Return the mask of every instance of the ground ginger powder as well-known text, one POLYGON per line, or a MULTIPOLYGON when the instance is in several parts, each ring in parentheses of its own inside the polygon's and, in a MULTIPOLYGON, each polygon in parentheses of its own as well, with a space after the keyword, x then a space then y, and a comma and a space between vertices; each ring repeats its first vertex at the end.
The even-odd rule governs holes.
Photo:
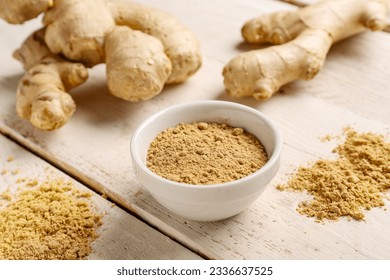
POLYGON ((60 179, 42 183, 35 188, 22 191, 4 209, 0 210, 0 259, 28 260, 31 259, 59 260, 64 259, 83 259, 87 257, 91 251, 91 242, 97 238, 96 230, 101 224, 101 216, 93 212, 85 198, 89 195, 74 188, 70 182, 65 182, 60 179))
POLYGON ((249 133, 242 128, 232 127, 226 124, 198 122, 187 124, 182 123, 174 127, 166 130, 162 132, 154 139, 149 148, 147 156, 147 167, 155 173, 167 179, 178 182, 199 185, 217 184, 236 180, 244 177, 256 171, 260 168, 267 162, 268 158, 264 148, 260 142, 253 134, 249 133))
POLYGON ((286 185, 280 185, 276 187, 281 190, 306 191, 313 196, 313 200, 300 203, 297 210, 300 214, 315 218, 317 222, 323 221, 324 219, 333 220, 338 220, 342 215, 357 220, 365 219, 364 210, 369 210, 374 207, 381 207, 385 205, 384 201, 386 194, 390 187, 390 143, 385 141, 383 136, 370 133, 358 133, 350 128, 345 130, 346 136, 346 141, 334 149, 340 158, 333 160, 318 160, 311 166, 307 168, 303 167, 299 168, 296 173, 286 185))

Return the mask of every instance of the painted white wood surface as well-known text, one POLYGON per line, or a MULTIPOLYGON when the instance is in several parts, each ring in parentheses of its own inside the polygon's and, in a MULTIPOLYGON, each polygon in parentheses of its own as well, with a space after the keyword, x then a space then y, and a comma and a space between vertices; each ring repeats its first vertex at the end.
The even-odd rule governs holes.
POLYGON ((276 191, 275 187, 279 182, 283 182, 296 166, 305 164, 320 157, 330 157, 333 143, 321 143, 320 137, 328 133, 339 134, 344 126, 350 125, 361 131, 372 131, 389 134, 390 106, 390 33, 366 33, 339 43, 333 47, 323 70, 312 81, 298 81, 283 88, 282 93, 265 102, 260 102, 249 99, 232 99, 224 93, 221 73, 223 65, 236 54, 256 47, 241 42, 240 29, 243 22, 260 14, 295 7, 277 1, 257 0, 233 1, 220 0, 210 1, 202 0, 170 1, 144 0, 147 4, 173 13, 196 33, 201 42, 204 63, 200 71, 185 84, 167 87, 162 94, 149 101, 141 103, 127 103, 110 96, 106 88, 103 65, 94 68, 88 83, 72 92, 78 107, 74 116, 66 126, 55 132, 41 132, 17 117, 14 111, 16 85, 23 72, 21 66, 10 57, 13 50, 40 23, 36 20, 22 26, 11 26, 0 22, 0 116, 0 130, 28 147, 46 159, 81 180, 96 191, 106 193, 112 200, 140 216, 161 231, 195 251, 199 251, 209 258, 242 259, 377 259, 390 258, 390 212, 377 209, 367 212, 367 222, 345 221, 319 224, 308 218, 301 216, 295 211, 296 205, 307 197, 302 194, 276 191), (261 197, 246 212, 225 221, 209 223, 187 221, 167 211, 141 189, 133 174, 129 151, 130 138, 137 125, 153 113, 174 104, 203 99, 214 99, 234 101, 251 106, 267 114, 278 124, 284 139, 284 144, 281 170, 261 197))
MULTIPOLYGON (((102 215, 102 225, 98 230, 99 237, 92 244, 92 252, 87 259, 200 259, 199 256, 147 225, 84 186, 49 164, 0 134, 0 193, 6 191, 15 196, 24 184, 18 180, 36 180, 40 182, 48 180, 62 179, 73 183, 74 187, 84 192, 90 192, 92 196, 89 202, 93 211, 102 215)), ((0 200, 1 204, 0 208, 6 207, 6 201, 0 200)))

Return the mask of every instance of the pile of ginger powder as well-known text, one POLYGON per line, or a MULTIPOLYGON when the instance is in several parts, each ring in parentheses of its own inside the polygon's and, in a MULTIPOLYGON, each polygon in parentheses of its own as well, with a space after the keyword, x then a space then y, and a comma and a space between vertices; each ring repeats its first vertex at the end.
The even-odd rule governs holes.
POLYGON ((280 190, 305 191, 312 196, 312 200, 302 202, 298 205, 297 210, 300 214, 310 217, 314 217, 317 222, 325 220, 337 220, 343 216, 357 220, 361 220, 365 219, 364 210, 369 210, 374 207, 384 207, 387 193, 390 188, 390 143, 385 140, 384 136, 371 133, 359 133, 348 127, 345 131, 346 138, 344 142, 336 147, 334 151, 339 157, 335 160, 322 159, 317 161, 309 167, 300 167, 292 177, 287 184, 276 186, 280 190))
MULTIPOLYGON (((91 193, 79 190, 72 183, 61 178, 52 178, 43 180, 23 178, 19 169, 9 170, 5 168, 0 172, 1 176, 20 177, 16 180, 18 190, 13 191, 9 188, 0 192, 0 259, 17 260, 65 260, 84 259, 88 257, 92 250, 91 244, 98 236, 98 230, 102 223, 102 215, 96 212, 91 203, 91 193)), ((9 157, 7 161, 13 161, 13 157, 9 157)))

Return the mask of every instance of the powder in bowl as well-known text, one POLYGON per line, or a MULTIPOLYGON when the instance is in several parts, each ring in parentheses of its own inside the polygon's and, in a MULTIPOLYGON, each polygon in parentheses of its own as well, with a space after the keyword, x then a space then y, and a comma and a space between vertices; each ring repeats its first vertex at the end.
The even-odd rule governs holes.
POLYGON ((226 124, 199 122, 195 122, 187 124, 181 123, 175 127, 169 128, 157 135, 150 145, 147 155, 147 167, 156 174, 169 180, 184 183, 196 185, 204 185, 217 184, 237 180, 253 173, 259 169, 268 161, 268 157, 264 148, 260 141, 252 134, 244 130, 243 128, 233 127, 226 124))

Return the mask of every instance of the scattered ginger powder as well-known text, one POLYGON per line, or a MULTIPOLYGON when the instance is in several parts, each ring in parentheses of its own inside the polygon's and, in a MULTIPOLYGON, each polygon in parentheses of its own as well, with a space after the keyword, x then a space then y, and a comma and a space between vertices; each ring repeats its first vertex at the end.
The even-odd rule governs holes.
POLYGON ((162 132, 154 139, 149 148, 147 156, 147 167, 155 173, 167 179, 178 182, 198 185, 217 184, 236 180, 244 177, 256 171, 260 168, 267 162, 268 158, 264 148, 258 139, 252 134, 247 132, 242 128, 237 128, 224 124, 199 122, 187 124, 181 123, 175 127, 166 130, 162 132))
POLYGON ((19 193, 14 201, 13 201, 5 208, 0 211, 0 259, 12 259, 17 260, 40 259, 50 260, 57 259, 83 259, 87 257, 91 251, 91 242, 97 238, 96 230, 101 224, 101 216, 92 212, 88 203, 86 200, 90 195, 74 188, 72 183, 58 179, 53 181, 41 183, 37 188, 26 190, 19 193))
POLYGON ((313 196, 313 200, 300 203, 297 210, 300 214, 315 218, 317 222, 323 221, 324 219, 335 220, 342 216, 346 216, 357 220, 361 220, 365 218, 363 210, 369 210, 374 207, 381 207, 385 205, 384 200, 386 196, 386 192, 390 189, 390 142, 386 142, 383 136, 370 133, 358 133, 350 128, 345 130, 346 134, 346 141, 333 150, 340 156, 337 160, 319 160, 308 168, 300 167, 295 174, 286 185, 280 185, 276 187, 281 190, 306 191, 313 196))

